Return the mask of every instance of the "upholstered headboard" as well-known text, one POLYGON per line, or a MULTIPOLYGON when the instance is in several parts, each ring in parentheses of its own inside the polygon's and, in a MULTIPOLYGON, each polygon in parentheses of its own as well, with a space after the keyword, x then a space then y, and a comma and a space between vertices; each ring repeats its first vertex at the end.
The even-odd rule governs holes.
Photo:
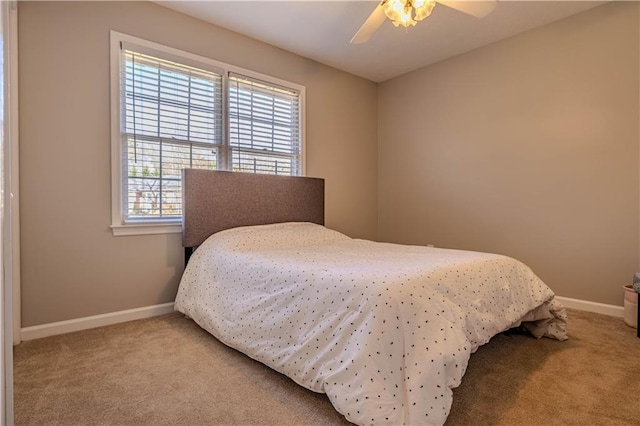
POLYGON ((183 197, 183 247, 188 248, 197 247, 214 233, 234 227, 287 222, 311 222, 324 225, 324 180, 317 178, 282 176, 196 169, 184 169, 182 173, 183 197))

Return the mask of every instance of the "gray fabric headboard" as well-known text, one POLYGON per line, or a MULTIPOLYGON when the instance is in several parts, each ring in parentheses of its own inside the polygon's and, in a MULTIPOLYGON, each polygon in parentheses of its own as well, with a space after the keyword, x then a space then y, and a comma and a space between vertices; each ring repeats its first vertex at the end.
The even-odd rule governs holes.
POLYGON ((197 247, 214 233, 227 229, 242 226, 289 222, 311 222, 324 225, 324 180, 319 178, 297 177, 195 169, 184 169, 182 173, 183 197, 183 247, 197 247))

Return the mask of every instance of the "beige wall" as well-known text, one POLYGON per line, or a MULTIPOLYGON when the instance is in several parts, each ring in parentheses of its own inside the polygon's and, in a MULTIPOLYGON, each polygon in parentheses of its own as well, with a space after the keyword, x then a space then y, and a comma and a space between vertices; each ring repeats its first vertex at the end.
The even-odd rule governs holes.
POLYGON ((561 296, 611 304, 622 305, 622 284, 627 284, 638 267, 639 177, 639 48, 638 2, 615 2, 397 78, 379 85, 379 235, 382 240, 503 253, 523 260, 561 296))
POLYGON ((327 225, 356 237, 377 238, 377 88, 375 84, 273 47, 205 23, 151 3, 77 2, 19 2, 20 151, 22 282, 22 327, 30 326, 173 301, 183 266, 183 256, 179 235, 113 237, 110 231, 109 30, 114 30, 291 81, 306 86, 306 127, 307 175, 326 178, 327 225))
POLYGON ((621 287, 638 268, 639 202, 639 89, 638 3, 612 3, 378 85, 150 3, 78 2, 19 2, 22 292, 23 327, 173 301, 183 266, 179 235, 114 237, 110 233, 109 30, 115 30, 305 85, 307 89, 307 173, 327 179, 327 225, 356 237, 394 241, 504 253, 527 262, 559 295, 621 305, 621 287))

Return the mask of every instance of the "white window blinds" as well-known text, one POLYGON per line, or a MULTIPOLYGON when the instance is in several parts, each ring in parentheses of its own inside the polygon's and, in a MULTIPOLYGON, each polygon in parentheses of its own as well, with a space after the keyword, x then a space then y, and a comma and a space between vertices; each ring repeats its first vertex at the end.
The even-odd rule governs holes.
POLYGON ((239 171, 285 175, 301 175, 300 105, 300 94, 297 90, 281 87, 238 74, 229 73, 229 142, 231 153, 232 170, 239 171))
POLYGON ((223 141, 222 75, 122 48, 121 64, 122 137, 124 146, 123 153, 123 218, 125 222, 141 220, 181 218, 181 168, 219 168, 220 151, 223 141))
POLYGON ((285 175, 303 175, 303 135, 304 87, 207 58, 122 34, 111 32, 112 84, 112 226, 115 235, 175 232, 182 217, 181 169, 198 168, 285 175))

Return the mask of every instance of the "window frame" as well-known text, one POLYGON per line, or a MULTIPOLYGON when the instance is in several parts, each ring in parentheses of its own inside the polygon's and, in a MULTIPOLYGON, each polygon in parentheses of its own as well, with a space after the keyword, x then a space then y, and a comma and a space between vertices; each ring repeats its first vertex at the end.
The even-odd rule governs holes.
MULTIPOLYGON (((125 222, 123 212, 123 148, 121 126, 122 109, 121 100, 121 44, 134 45, 142 53, 153 55, 179 63, 209 70, 222 74, 223 103, 222 101, 223 143, 225 151, 231 152, 229 141, 229 74, 234 73, 275 85, 297 90, 299 94, 300 140, 300 162, 301 176, 305 176, 306 164, 305 133, 305 87, 301 85, 194 54, 115 31, 110 31, 110 82, 111 176, 111 229, 114 236, 182 233, 182 218, 156 220, 152 219, 125 222)), ((221 170, 225 170, 229 163, 226 162, 221 170)))

